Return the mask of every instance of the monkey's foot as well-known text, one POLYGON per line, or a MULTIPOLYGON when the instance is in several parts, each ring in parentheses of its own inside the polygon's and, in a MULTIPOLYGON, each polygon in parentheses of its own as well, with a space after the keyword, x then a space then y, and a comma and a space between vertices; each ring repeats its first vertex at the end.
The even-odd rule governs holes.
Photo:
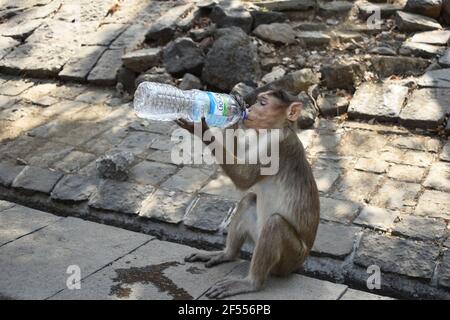
POLYGON ((259 287, 254 284, 255 283, 248 279, 223 279, 217 283, 206 292, 206 296, 210 298, 215 298, 219 299, 230 296, 245 293, 251 292, 259 290, 259 287))
POLYGON ((222 263, 227 262, 234 260, 233 258, 232 258, 224 252, 220 251, 221 252, 207 253, 195 253, 188 255, 185 259, 186 262, 194 262, 199 261, 206 262, 205 265, 208 268, 222 263))

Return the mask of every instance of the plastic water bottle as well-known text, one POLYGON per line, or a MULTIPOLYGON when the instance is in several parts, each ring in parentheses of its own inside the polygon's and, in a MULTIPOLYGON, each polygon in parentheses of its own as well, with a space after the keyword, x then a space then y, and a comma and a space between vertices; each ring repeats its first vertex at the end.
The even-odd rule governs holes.
POLYGON ((173 86, 165 84, 150 82, 142 82, 138 87, 134 96, 134 109, 138 117, 152 120, 169 121, 179 119, 183 119, 190 122, 200 122, 203 116, 208 126, 213 127, 225 128, 247 117, 247 112, 241 108, 239 104, 231 95, 198 90, 181 90, 173 86))

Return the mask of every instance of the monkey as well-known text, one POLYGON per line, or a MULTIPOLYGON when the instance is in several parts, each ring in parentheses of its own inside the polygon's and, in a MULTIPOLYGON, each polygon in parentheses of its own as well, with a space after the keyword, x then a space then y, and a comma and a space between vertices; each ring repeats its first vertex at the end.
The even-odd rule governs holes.
MULTIPOLYGON (((304 148, 296 133, 296 122, 303 106, 298 98, 281 89, 259 92, 255 103, 248 108, 248 118, 240 122, 244 130, 279 129, 281 133, 279 143, 279 169, 275 175, 260 175, 260 163, 254 164, 220 164, 223 170, 230 178, 236 187, 247 192, 238 204, 235 212, 230 221, 225 247, 223 251, 193 253, 184 258, 186 262, 204 261, 206 268, 238 259, 243 243, 249 238, 255 244, 248 273, 244 279, 224 279, 218 282, 206 292, 206 297, 219 299, 229 296, 261 290, 269 275, 280 276, 287 276, 302 266, 314 243, 320 218, 320 206, 318 189, 309 163, 306 157, 304 148)), ((176 120, 179 126, 193 133, 193 124, 182 120, 176 120)), ((230 152, 235 156, 236 150, 228 150, 223 146, 224 152, 230 152)), ((203 128, 208 128, 203 118, 203 128)), ((238 123, 231 128, 238 128, 238 123)))

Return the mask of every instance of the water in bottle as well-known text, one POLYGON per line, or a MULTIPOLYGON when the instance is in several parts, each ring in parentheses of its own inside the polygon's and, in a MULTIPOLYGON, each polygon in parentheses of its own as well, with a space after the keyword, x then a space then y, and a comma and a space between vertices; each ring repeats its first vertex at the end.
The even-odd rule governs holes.
POLYGON ((142 82, 138 87, 134 96, 134 109, 138 117, 153 120, 170 121, 178 119, 183 119, 190 122, 200 122, 203 116, 208 126, 213 127, 225 128, 237 122, 241 119, 246 118, 246 111, 241 108, 236 100, 230 95, 198 90, 181 90, 173 86, 165 84, 150 82, 142 82))

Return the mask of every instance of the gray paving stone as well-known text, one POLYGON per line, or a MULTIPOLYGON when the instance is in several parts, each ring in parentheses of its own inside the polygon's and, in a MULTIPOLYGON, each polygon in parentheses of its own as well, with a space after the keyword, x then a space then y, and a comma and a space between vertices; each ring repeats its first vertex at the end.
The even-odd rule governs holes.
POLYGON ((61 172, 48 170, 33 166, 26 166, 13 181, 12 187, 17 188, 21 188, 26 190, 46 193, 50 193, 50 192, 58 181, 63 175, 61 172))
POLYGON ((117 148, 123 151, 128 151, 132 153, 136 156, 139 156, 146 152, 153 142, 158 136, 157 134, 146 132, 132 132, 119 144, 118 144, 117 148))
POLYGON ((427 59, 412 57, 398 56, 383 56, 379 55, 377 56, 372 56, 370 59, 373 69, 377 73, 379 77, 387 78, 393 75, 406 76, 417 76, 422 74, 430 64, 430 61, 427 59))
POLYGON ((320 197, 320 202, 321 214, 320 212, 321 219, 348 224, 355 218, 357 214, 359 209, 359 205, 357 203, 348 201, 337 200, 329 198, 320 197))
POLYGON ((127 26, 123 24, 103 24, 93 32, 85 36, 82 44, 86 46, 108 46, 124 31, 127 26))
POLYGON ((130 178, 140 183, 148 185, 158 185, 168 177, 176 172, 178 168, 173 165, 154 162, 146 161, 142 161, 131 169, 130 174, 130 178))
POLYGON ((441 69, 428 71, 420 77, 417 80, 417 84, 422 87, 446 88, 450 88, 450 68, 446 68, 448 69, 441 69))
POLYGON ((425 190, 421 197, 419 198, 417 206, 415 210, 415 215, 427 216, 439 218, 450 219, 450 213, 448 209, 450 206, 450 194, 445 192, 436 191, 430 190, 425 190))
POLYGON ((413 166, 401 165, 392 165, 389 170, 387 176, 390 178, 398 180, 407 182, 420 183, 423 179, 425 173, 425 169, 423 168, 413 166))
POLYGON ((0 110, 5 109, 7 109, 13 105, 17 102, 17 99, 9 96, 1 95, 0 98, 0 110))
MULTIPOLYGON (((292 274, 286 277, 269 277, 263 290, 257 292, 242 294, 225 298, 225 300, 310 300, 336 300, 344 293, 348 286, 311 278, 296 274, 292 274)), ((247 276, 249 265, 250 264, 246 263, 235 268, 226 278, 243 278, 247 276)), ((206 299, 205 295, 200 299, 206 299)))
POLYGON ((352 252, 355 236, 361 229, 356 227, 352 227, 339 225, 327 224, 321 223, 319 226, 313 248, 312 247, 312 252, 318 255, 325 256, 329 256, 335 258, 342 259, 346 256, 352 252))
POLYGON ((14 203, 2 200, 0 200, 0 211, 2 211, 10 208, 15 206, 16 204, 14 203))
POLYGON ((218 197, 210 196, 199 196, 198 198, 184 218, 184 224, 187 226, 204 231, 211 232, 217 231, 221 228, 222 224, 235 207, 235 203, 218 197))
POLYGON ((0 185, 2 185, 6 187, 9 187, 17 176, 23 169, 25 167, 17 165, 11 162, 5 162, 0 162, 0 185))
POLYGON ((135 72, 142 72, 146 71, 151 68, 158 65, 161 61, 162 52, 161 48, 145 48, 147 49, 142 49, 135 51, 129 52, 122 56, 122 60, 125 67, 135 72))
POLYGON ((90 72, 87 79, 91 83, 101 85, 114 85, 117 80, 117 76, 118 72, 122 65, 122 61, 121 58, 123 54, 123 49, 116 49, 114 50, 109 50, 105 51, 95 66, 90 72))
POLYGON ((102 180, 99 185, 95 193, 91 197, 89 201, 89 206, 99 209, 115 211, 127 214, 138 214, 140 211, 142 203, 154 190, 154 188, 150 186, 144 186, 126 182, 121 182, 110 180, 102 180))
POLYGON ((339 171, 334 169, 330 169, 314 167, 313 170, 313 174, 319 191, 323 193, 327 193, 340 175, 339 171))
POLYGON ((364 2, 359 4, 358 5, 359 13, 361 17, 361 18, 366 19, 371 16, 373 15, 374 11, 379 12, 380 16, 384 19, 389 17, 396 13, 398 11, 403 9, 405 5, 406 4, 402 4, 394 3, 396 4, 386 3, 376 3, 364 2))
POLYGON ((442 67, 446 68, 450 68, 450 48, 447 48, 447 49, 439 59, 439 63, 442 67))
POLYGON ((382 230, 387 230, 392 228, 394 221, 398 215, 396 212, 382 208, 373 206, 365 206, 362 210, 357 219, 355 219, 354 223, 360 225, 382 230))
POLYGON ((190 203, 193 201, 193 195, 181 192, 159 189, 144 201, 139 216, 149 218, 169 223, 177 224, 182 221, 190 203))
POLYGON ((98 183, 98 179, 95 177, 89 177, 77 175, 65 175, 56 185, 51 193, 51 198, 55 200, 66 201, 71 201, 75 202, 80 201, 87 201, 91 195, 96 191, 96 187, 98 183))
POLYGON ((394 163, 399 164, 415 166, 423 167, 427 167, 436 159, 435 155, 429 152, 424 152, 412 150, 404 150, 391 147, 385 147, 379 153, 378 151, 378 156, 383 160, 394 163))
POLYGON ((82 46, 77 52, 69 61, 65 64, 63 69, 58 75, 61 79, 75 81, 85 81, 89 73, 107 48, 100 46, 82 46))
POLYGON ((27 80, 11 80, 0 86, 0 94, 10 96, 16 96, 20 94, 26 90, 34 85, 34 82, 27 80))
POLYGON ((444 146, 440 155, 440 160, 450 162, 450 140, 448 140, 444 146))
POLYGON ((137 46, 143 43, 145 39, 145 35, 148 30, 148 26, 141 24, 133 24, 117 37, 110 46, 110 49, 125 49, 126 52, 136 49, 137 46))
POLYGON ((432 45, 430 44, 410 42, 404 42, 399 50, 399 54, 404 55, 411 55, 426 58, 433 58, 437 55, 441 55, 444 52, 445 48, 441 46, 432 45))
POLYGON ((390 144, 395 147, 403 149, 409 149, 421 151, 427 151, 435 153, 439 151, 441 144, 439 139, 429 137, 417 136, 409 137, 411 136, 400 136, 393 139, 390 144))
POLYGON ((41 26, 44 20, 36 20, 22 21, 18 23, 18 21, 12 21, 10 20, 0 26, 0 34, 5 37, 9 37, 18 41, 22 41, 34 32, 37 28, 41 26))
POLYGON ((10 258, 0 260, 0 265, 2 272, 0 279, 0 285, 3 295, 16 299, 45 299, 66 288, 69 275, 67 271, 69 266, 75 265, 80 268, 82 279, 87 276, 128 253, 150 240, 150 236, 99 224, 88 222, 74 218, 66 218, 49 225, 45 228, 25 237, 19 239, 0 248, 0 255, 10 258))
POLYGON ((426 243, 387 237, 382 235, 366 232, 363 236, 355 256, 354 260, 356 264, 365 267, 372 265, 378 265, 382 271, 404 275, 415 278, 421 278, 430 280, 434 270, 436 260, 439 254, 439 247, 433 244, 426 243))
POLYGON ((435 219, 412 216, 401 216, 401 222, 394 223, 393 232, 394 235, 399 235, 408 237, 413 239, 424 240, 438 240, 443 238, 446 233, 447 226, 443 220, 439 220, 435 219))
POLYGON ((381 180, 382 176, 364 172, 358 171, 351 171, 345 173, 341 176, 336 188, 336 190, 332 193, 332 197, 339 199, 353 201, 359 203, 369 200, 370 196, 376 189, 381 180))
POLYGON ((413 92, 405 107, 402 110, 400 114, 400 123, 409 126, 424 128, 435 128, 444 121, 445 116, 449 109, 447 101, 450 101, 450 94, 448 90, 438 89, 421 89, 413 92))
POLYGON ((446 250, 444 254, 442 261, 439 268, 438 279, 439 285, 448 288, 450 288, 450 250, 446 250))
POLYGON ((74 173, 78 171, 89 163, 96 159, 96 157, 94 154, 77 151, 72 151, 66 156, 61 160, 52 165, 53 168, 69 173, 74 173))
POLYGON ((443 162, 437 162, 432 165, 428 175, 423 184, 425 187, 434 189, 436 190, 450 192, 450 164, 443 162))
POLYGON ((327 33, 319 31, 300 31, 299 33, 298 31, 296 36, 304 45, 309 46, 327 46, 331 43, 331 38, 327 33))
POLYGON ((150 152, 146 157, 147 160, 149 160, 157 162, 172 164, 176 164, 176 162, 172 160, 171 151, 157 150, 156 151, 150 152))
POLYGON ((364 130, 351 130, 344 135, 338 149, 339 153, 343 155, 355 157, 361 157, 380 158, 380 153, 384 148, 387 142, 386 136, 378 133, 364 130))
POLYGON ((394 121, 398 118, 405 99, 408 93, 408 88, 403 86, 392 84, 382 84, 364 83, 357 90, 350 103, 348 110, 348 115, 353 118, 371 119, 374 118, 377 120, 386 121, 394 121))
POLYGON ((368 292, 354 290, 349 288, 339 300, 393 300, 393 298, 388 297, 370 293, 366 293, 368 292))
POLYGON ((205 268, 203 263, 184 263, 184 257, 198 250, 194 248, 173 243, 153 240, 93 275, 82 281, 80 290, 65 290, 56 295, 51 299, 90 300, 129 300, 141 299, 150 300, 195 299, 199 297, 216 282, 226 276, 239 262, 223 264, 213 268, 205 268))
POLYGON ((35 150, 24 158, 28 164, 37 166, 42 167, 49 167, 53 163, 62 159, 68 155, 73 149, 73 147, 66 144, 61 143, 57 142, 49 141, 41 147, 35 150))
POLYGON ((378 174, 387 172, 388 168, 389 168, 389 164, 383 160, 377 159, 359 158, 356 163, 355 165, 355 169, 358 170, 376 173, 378 173, 378 174))
POLYGON ((79 84, 61 84, 63 85, 59 85, 53 90, 49 93, 50 96, 58 98, 71 99, 73 99, 80 95, 80 94, 86 90, 86 86, 79 84))
POLYGON ((196 168, 184 167, 163 183, 162 186, 168 189, 175 189, 180 191, 189 192, 194 192, 198 190, 206 183, 210 176, 214 172, 208 172, 208 170, 196 168))
POLYGON ((257 27, 253 30, 253 34, 259 38, 268 42, 279 44, 292 44, 296 42, 296 33, 292 27, 287 23, 271 23, 269 24, 262 24, 257 27))
POLYGON ((444 244, 444 246, 448 247, 449 249, 450 247, 450 237, 448 238, 447 239, 444 244))
POLYGON ((413 207, 416 203, 416 198, 421 190, 420 184, 418 184, 403 182, 387 179, 381 187, 375 194, 370 202, 372 205, 393 210, 407 210, 413 207))
POLYGON ((232 200, 238 201, 244 197, 245 193, 236 188, 236 187, 228 176, 224 174, 220 174, 218 177, 213 179, 199 191, 203 193, 220 196, 220 197, 232 200))
POLYGON ((4 210, 0 213, 0 247, 9 242, 13 241, 18 238, 26 235, 44 227, 61 219, 61 218, 47 213, 22 206, 16 205, 8 209, 4 210))

